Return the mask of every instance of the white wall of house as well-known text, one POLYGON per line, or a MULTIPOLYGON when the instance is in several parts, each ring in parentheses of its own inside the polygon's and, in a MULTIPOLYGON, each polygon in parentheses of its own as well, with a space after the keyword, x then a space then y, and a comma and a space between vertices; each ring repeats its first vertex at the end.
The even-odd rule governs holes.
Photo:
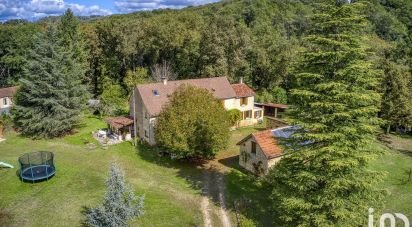
POLYGON ((233 109, 237 109, 243 112, 243 111, 252 110, 254 107, 254 98, 253 96, 251 97, 247 97, 247 104, 245 105, 241 105, 241 98, 235 98, 223 100, 225 101, 224 106, 227 110, 233 109))
POLYGON ((243 100, 242 102, 242 98, 236 98, 228 99, 224 100, 224 106, 227 110, 236 109, 237 109, 243 113, 243 120, 240 121, 238 126, 241 127, 248 126, 256 124, 261 120, 263 120, 263 110, 258 109, 260 110, 257 111, 261 111, 260 117, 256 118, 255 116, 254 97, 252 96, 250 97, 246 97, 246 104, 241 104, 245 102, 245 100, 243 100), (249 111, 249 113, 248 114, 245 112, 249 111))
POLYGON ((257 174, 255 165, 256 166, 260 166, 262 169, 262 174, 264 174, 268 173, 269 169, 275 165, 281 158, 282 157, 278 157, 270 159, 267 158, 259 146, 256 142, 253 137, 252 137, 240 145, 239 165, 251 172, 257 174), (252 142, 255 142, 256 146, 256 153, 252 153, 252 142), (258 165, 259 162, 261 162, 261 165, 258 165))
POLYGON ((12 99, 9 97, 3 97, 5 98, 0 98, 0 109, 5 108, 11 107, 12 103, 12 99))

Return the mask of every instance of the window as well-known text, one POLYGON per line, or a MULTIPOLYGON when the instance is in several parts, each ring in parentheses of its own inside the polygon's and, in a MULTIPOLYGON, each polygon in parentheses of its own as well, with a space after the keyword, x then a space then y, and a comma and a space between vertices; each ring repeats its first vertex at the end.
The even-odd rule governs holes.
POLYGON ((153 91, 152 89, 153 96, 159 96, 159 94, 158 90, 154 89, 153 91))
POLYGON ((4 99, 3 97, 3 103, 4 105, 8 105, 7 98, 6 96, 4 99))
POLYGON ((261 117, 261 111, 255 111, 255 118, 257 119, 261 117))
POLYGON ((249 104, 248 103, 248 97, 242 97, 240 100, 240 104, 241 106, 249 104))
POLYGON ((148 138, 149 137, 147 131, 148 130, 143 131, 145 132, 145 137, 148 138))
POLYGON ((256 143, 253 141, 251 141, 251 152, 252 154, 256 154, 256 143))
POLYGON ((243 114, 243 119, 248 119, 252 118, 252 111, 250 110, 246 111, 244 111, 243 114))
POLYGON ((145 114, 145 119, 149 118, 148 117, 148 113, 146 111, 145 113, 144 116, 145 114))

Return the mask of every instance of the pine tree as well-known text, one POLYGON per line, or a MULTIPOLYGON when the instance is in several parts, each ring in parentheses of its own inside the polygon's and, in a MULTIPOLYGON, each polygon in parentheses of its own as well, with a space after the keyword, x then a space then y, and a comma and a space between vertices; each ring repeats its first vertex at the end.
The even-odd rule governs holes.
POLYGON ((128 226, 128 221, 132 218, 141 216, 144 212, 143 207, 144 196, 136 197, 130 187, 125 183, 123 174, 120 168, 116 164, 112 164, 110 171, 110 176, 106 183, 107 191, 102 205, 96 208, 89 209, 86 213, 86 223, 91 226, 96 227, 119 227, 128 226))
POLYGON ((278 225, 283 226, 360 226, 367 221, 368 208, 378 205, 382 193, 373 187, 380 178, 380 174, 365 169, 369 160, 376 155, 377 151, 368 149, 366 145, 371 142, 380 122, 377 115, 381 95, 376 92, 380 71, 375 70, 368 58, 370 54, 365 43, 365 29, 367 24, 359 12, 365 5, 359 2, 351 3, 344 1, 330 2, 319 4, 313 18, 313 31, 306 37, 307 49, 303 54, 303 60, 294 78, 294 85, 290 97, 292 107, 289 113, 289 120, 301 128, 294 135, 289 145, 285 147, 285 154, 277 166, 273 169, 268 177, 269 182, 274 186, 272 197, 278 225))
POLYGON ((73 53, 69 50, 64 50, 59 39, 55 28, 49 27, 46 32, 38 35, 34 40, 35 45, 33 49, 29 51, 26 67, 24 69, 20 87, 16 95, 13 116, 15 124, 23 134, 38 138, 47 138, 61 136, 69 132, 79 123, 81 110, 85 107, 87 92, 85 88, 81 83, 81 79, 84 73, 78 62, 74 60, 73 53))
POLYGON ((61 17, 57 27, 58 35, 61 40, 61 44, 64 48, 69 49, 73 52, 74 59, 83 67, 86 67, 87 59, 87 55, 85 51, 86 49, 84 37, 79 28, 79 21, 74 15, 70 7, 61 17))

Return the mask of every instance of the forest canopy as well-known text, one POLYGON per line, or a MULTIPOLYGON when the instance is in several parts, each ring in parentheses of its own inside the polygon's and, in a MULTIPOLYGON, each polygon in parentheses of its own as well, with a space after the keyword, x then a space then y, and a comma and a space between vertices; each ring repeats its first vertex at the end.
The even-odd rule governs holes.
MULTIPOLYGON (((307 44, 303 38, 314 25, 310 18, 319 3, 325 1, 291 0, 282 1, 262 0, 232 0, 196 7, 191 7, 180 10, 165 9, 153 11, 78 20, 81 35, 75 38, 81 47, 78 54, 85 67, 84 82, 94 98, 100 98, 105 87, 113 85, 121 88, 125 101, 130 89, 130 77, 141 84, 151 80, 152 68, 167 61, 176 79, 227 76, 233 83, 241 77, 262 96, 262 100, 272 100, 280 102, 287 102, 287 97, 293 82, 291 78, 302 59, 302 54, 307 44), (283 93, 267 95, 275 89, 283 93), (148 72, 137 76, 132 76, 137 72, 148 72)), ((399 94, 411 94, 412 42, 412 2, 407 0, 363 0, 369 6, 362 12, 368 23, 367 41, 370 45, 375 67, 394 75, 384 79, 379 91, 384 94, 385 110, 380 114, 388 123, 388 127, 411 126, 412 108, 408 97, 399 98, 399 94), (409 108, 394 117, 389 114, 405 107, 409 108), (398 88, 403 88, 398 94, 391 94, 398 88)), ((27 50, 33 48, 33 38, 37 33, 45 31, 47 26, 60 21, 55 18, 48 18, 33 23, 20 20, 7 22, 0 25, 0 87, 18 84, 22 76, 27 50)))

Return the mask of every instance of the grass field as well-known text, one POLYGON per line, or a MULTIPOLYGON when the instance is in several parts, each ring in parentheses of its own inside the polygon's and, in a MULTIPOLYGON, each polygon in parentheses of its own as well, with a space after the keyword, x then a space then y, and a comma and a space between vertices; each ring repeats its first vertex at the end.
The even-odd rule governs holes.
MULTIPOLYGON (((16 169, 0 169, 0 226, 80 226, 83 220, 82 210, 86 207, 95 206, 101 201, 105 189, 104 185, 111 162, 116 162, 124 169, 127 182, 131 184, 136 193, 145 195, 145 205, 146 213, 139 219, 132 221, 132 226, 138 224, 142 226, 201 226, 203 222, 200 206, 202 181, 202 170, 193 164, 187 164, 169 160, 158 156, 151 148, 142 145, 135 149, 129 142, 109 147, 106 151, 99 146, 95 149, 88 149, 85 143, 94 142, 90 133, 106 125, 100 119, 89 116, 77 133, 60 139, 46 140, 33 140, 11 133, 6 135, 7 141, 0 143, 0 160, 14 165, 16 169), (17 159, 21 154, 38 150, 54 151, 57 173, 50 181, 33 184, 21 182, 16 174, 18 167, 17 159)), ((233 224, 239 219, 243 226, 255 225, 270 226, 271 222, 268 212, 269 193, 259 181, 239 168, 237 158, 238 148, 235 144, 246 135, 262 128, 250 127, 233 131, 228 149, 219 153, 213 162, 218 172, 224 176, 226 201, 233 224), (236 209, 239 216, 234 215, 236 209)), ((407 170, 412 167, 412 138, 403 138, 393 135, 389 138, 391 149, 376 142, 372 148, 384 150, 383 155, 372 163, 370 168, 386 172, 385 181, 379 186, 389 192, 384 205, 386 211, 403 213, 412 219, 412 182, 407 182, 407 170)), ((218 216, 212 214, 214 226, 219 226, 218 216)))
POLYGON ((100 148, 89 150, 82 141, 91 140, 91 131, 105 125, 100 120, 93 118, 87 118, 87 123, 79 132, 72 136, 68 136, 63 139, 57 139, 45 141, 23 138, 15 134, 8 134, 5 142, 0 143, 0 160, 14 165, 16 169, 0 170, 0 187, 1 195, 0 202, 3 218, 0 217, 0 226, 79 226, 83 219, 81 212, 85 206, 94 206, 100 202, 104 192, 104 185, 111 162, 117 162, 124 170, 127 182, 131 184, 137 194, 144 194, 146 214, 135 222, 145 226, 194 226, 202 223, 201 213, 198 207, 200 196, 200 190, 195 187, 197 176, 200 171, 190 165, 172 163, 166 159, 160 158, 144 146, 139 147, 137 152, 129 142, 109 147, 108 151, 100 148), (57 170, 57 175, 48 181, 34 184, 21 182, 15 173, 18 168, 18 157, 23 153, 38 150, 54 151, 57 170))

